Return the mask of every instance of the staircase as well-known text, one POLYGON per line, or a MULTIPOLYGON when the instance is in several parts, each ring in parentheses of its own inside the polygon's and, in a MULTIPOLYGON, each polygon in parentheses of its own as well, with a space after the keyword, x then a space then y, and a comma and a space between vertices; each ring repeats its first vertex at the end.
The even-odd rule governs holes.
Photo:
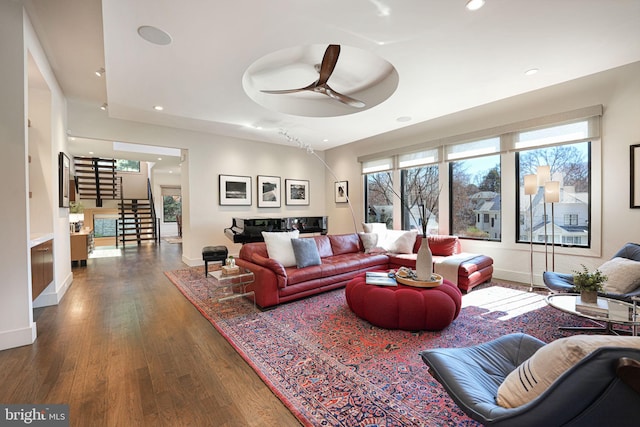
POLYGON ((131 242, 136 242, 139 246, 142 241, 148 241, 152 240, 157 243, 157 238, 156 217, 153 205, 150 200, 126 199, 121 198, 119 204, 120 218, 118 222, 118 240, 124 245, 131 242))
POLYGON ((116 200, 120 197, 121 191, 121 187, 118 183, 116 169, 116 160, 91 157, 74 157, 74 164, 76 176, 76 183, 79 199, 92 199, 96 201, 96 207, 103 207, 103 200, 116 200))
POLYGON ((147 199, 123 199, 122 178, 117 175, 115 159, 109 159, 90 157, 74 157, 74 162, 76 177, 76 183, 79 199, 92 199, 96 201, 96 207, 103 207, 103 200, 118 200, 119 219, 117 225, 116 247, 120 242, 124 247, 127 243, 136 242, 139 246, 142 241, 150 241, 159 242, 159 226, 153 200, 150 182, 147 178, 147 199))

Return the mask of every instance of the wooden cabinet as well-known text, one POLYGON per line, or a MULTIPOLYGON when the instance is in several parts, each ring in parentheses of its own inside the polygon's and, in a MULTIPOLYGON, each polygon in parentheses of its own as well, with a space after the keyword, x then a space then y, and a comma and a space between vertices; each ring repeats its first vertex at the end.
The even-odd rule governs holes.
POLYGON ((31 248, 32 296, 32 300, 35 300, 54 279, 53 268, 53 240, 49 240, 31 248))
POLYGON ((71 261, 74 262, 80 262, 81 265, 86 265, 88 256, 93 250, 94 241, 93 240, 93 230, 85 230, 78 232, 70 233, 71 261))

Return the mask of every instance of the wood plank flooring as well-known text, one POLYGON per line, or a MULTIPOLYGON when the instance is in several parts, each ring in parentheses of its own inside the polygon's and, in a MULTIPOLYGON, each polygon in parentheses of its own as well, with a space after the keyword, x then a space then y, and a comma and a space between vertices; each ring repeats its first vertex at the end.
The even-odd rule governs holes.
POLYGON ((89 259, 86 267, 73 267, 74 282, 59 305, 35 310, 38 338, 33 345, 0 352, 0 403, 69 404, 71 426, 300 426, 299 422, 228 343, 164 276, 163 271, 186 267, 181 261, 181 245, 164 243, 158 245, 127 246, 121 257, 89 259))

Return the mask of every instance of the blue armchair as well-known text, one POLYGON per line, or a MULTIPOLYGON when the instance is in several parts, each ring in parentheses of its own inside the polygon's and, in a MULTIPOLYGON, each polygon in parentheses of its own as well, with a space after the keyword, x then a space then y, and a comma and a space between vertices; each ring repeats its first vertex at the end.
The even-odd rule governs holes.
MULTIPOLYGON (((543 274, 543 280, 546 286, 551 290, 555 292, 571 292, 573 288, 573 274, 568 274, 545 271, 543 274)), ((627 243, 624 247, 619 250, 612 258, 620 257, 630 259, 636 261, 640 261, 640 244, 632 243, 627 243)), ((636 296, 640 296, 640 287, 628 293, 624 294, 619 294, 603 293, 602 296, 630 302, 632 297, 636 296)))
POLYGON ((563 374, 545 391, 533 400, 517 408, 504 408, 496 403, 497 390, 507 376, 546 343, 528 335, 519 333, 503 336, 493 341, 465 348, 429 349, 420 353, 430 372, 462 410, 473 419, 487 426, 511 427, 566 426, 579 427, 624 426, 638 426, 640 421, 638 410, 640 406, 640 349, 617 347, 601 347, 587 356, 563 374))

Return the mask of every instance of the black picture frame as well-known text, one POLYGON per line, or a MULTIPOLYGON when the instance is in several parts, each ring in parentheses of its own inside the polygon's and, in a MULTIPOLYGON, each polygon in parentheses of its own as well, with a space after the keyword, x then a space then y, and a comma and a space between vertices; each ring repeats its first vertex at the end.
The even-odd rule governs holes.
POLYGON ((640 144, 630 145, 630 208, 635 209, 640 209, 640 144))
POLYGON ((273 176, 257 175, 257 206, 260 208, 277 208, 281 207, 281 177, 277 176, 273 176))
POLYGON ((58 165, 59 187, 59 207, 64 208, 69 208, 70 196, 70 159, 64 152, 60 152, 58 158, 58 165))
POLYGON ((334 199, 335 203, 348 203, 348 181, 336 181, 335 186, 334 199))
POLYGON ((285 201, 286 205, 309 205, 310 196, 309 193, 309 180, 285 179, 285 194, 286 196, 285 201))
POLYGON ((220 174, 219 177, 219 205, 226 206, 251 206, 252 202, 251 181, 251 177, 247 176, 226 175, 220 174))

